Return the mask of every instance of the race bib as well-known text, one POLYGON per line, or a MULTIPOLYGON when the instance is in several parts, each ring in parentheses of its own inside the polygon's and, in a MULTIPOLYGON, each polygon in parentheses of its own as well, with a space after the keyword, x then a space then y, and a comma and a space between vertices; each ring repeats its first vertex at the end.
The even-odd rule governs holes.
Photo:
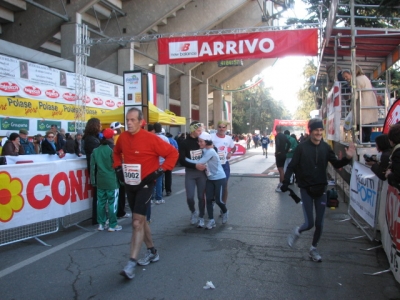
POLYGON ((218 155, 221 163, 222 165, 226 163, 226 160, 225 151, 218 151, 218 155))
POLYGON ((141 181, 141 165, 139 164, 122 164, 124 179, 125 183, 129 185, 139 185, 141 181))
POLYGON ((191 150, 190 153, 190 159, 195 160, 199 160, 202 156, 202 150, 200 149, 196 150, 191 150))

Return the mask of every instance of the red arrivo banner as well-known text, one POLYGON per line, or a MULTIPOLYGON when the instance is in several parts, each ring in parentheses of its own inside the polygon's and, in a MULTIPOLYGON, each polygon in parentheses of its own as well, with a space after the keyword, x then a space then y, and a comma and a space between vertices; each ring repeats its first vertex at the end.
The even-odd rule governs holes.
POLYGON ((200 36, 179 37, 171 38, 162 38, 158 39, 159 64, 168 64, 215 61, 222 60, 239 59, 275 58, 290 55, 300 55, 313 56, 317 55, 317 44, 318 34, 317 29, 304 29, 300 30, 290 30, 259 32, 253 33, 200 36))
POLYGON ((274 122, 272 133, 274 135, 276 135, 276 126, 281 125, 279 126, 289 127, 293 126, 306 127, 307 129, 308 121, 309 120, 283 120, 275 119, 274 122))

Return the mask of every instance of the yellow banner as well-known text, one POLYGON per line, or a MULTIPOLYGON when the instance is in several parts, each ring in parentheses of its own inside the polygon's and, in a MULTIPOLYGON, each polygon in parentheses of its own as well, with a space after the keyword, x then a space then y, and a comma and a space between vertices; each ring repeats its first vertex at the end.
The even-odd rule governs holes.
MULTIPOLYGON (((0 96, 0 115, 11 117, 22 117, 44 119, 73 120, 75 119, 75 112, 80 110, 73 104, 65 104, 40 100, 29 99, 25 98, 0 96)), ((98 117, 110 110, 90 107, 86 107, 86 120, 87 120, 93 117, 98 117)))

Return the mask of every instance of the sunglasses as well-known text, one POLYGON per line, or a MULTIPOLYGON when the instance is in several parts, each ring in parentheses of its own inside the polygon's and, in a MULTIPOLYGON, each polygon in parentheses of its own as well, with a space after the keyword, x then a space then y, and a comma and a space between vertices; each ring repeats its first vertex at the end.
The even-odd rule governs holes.
POLYGON ((196 123, 192 125, 190 125, 191 132, 192 131, 194 131, 203 126, 202 125, 201 123, 196 123))

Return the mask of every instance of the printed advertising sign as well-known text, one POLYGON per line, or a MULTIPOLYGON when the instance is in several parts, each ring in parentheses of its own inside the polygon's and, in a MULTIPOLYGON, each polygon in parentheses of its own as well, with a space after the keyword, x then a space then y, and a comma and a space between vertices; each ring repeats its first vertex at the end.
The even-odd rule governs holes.
POLYGON ((0 122, 1 126, 0 125, 0 130, 14 131, 18 131, 23 128, 28 130, 29 128, 29 120, 25 120, 13 118, 9 118, 7 117, 5 118, 0 118, 0 122))
POLYGON ((61 217, 85 210, 91 208, 91 189, 89 177, 86 168, 86 159, 71 159, 67 161, 57 158, 55 161, 18 165, 10 165, 4 166, 0 172, 0 217, 0 226, 2 230, 8 229, 39 222, 61 217))
POLYGON ((140 105, 142 104, 142 85, 141 80, 142 74, 139 70, 134 72, 124 72, 123 76, 124 80, 124 102, 125 106, 140 105))
POLYGON ((360 216, 373 228, 375 228, 375 215, 377 202, 378 188, 378 184, 379 180, 377 176, 371 171, 371 169, 355 161, 353 165, 350 183, 350 205, 357 213, 360 216))
POLYGON ((383 129, 383 133, 387 134, 389 132, 390 126, 397 123, 398 122, 400 122, 400 99, 396 100, 390 108, 390 109, 385 120, 383 129))
POLYGON ((184 37, 164 38, 158 39, 159 64, 170 64, 213 61, 230 60, 270 58, 282 57, 289 55, 300 55, 313 56, 317 55, 318 47, 318 33, 317 29, 303 29, 299 30, 289 30, 256 32, 250 33, 184 37))
POLYGON ((339 141, 340 139, 340 130, 341 108, 341 102, 340 83, 336 81, 332 88, 327 97, 327 125, 326 123, 327 138, 328 140, 339 141))
POLYGON ((384 217, 380 218, 379 224, 383 224, 380 227, 381 233, 382 245, 386 253, 388 260, 390 264, 390 268, 394 275, 397 281, 400 282, 400 220, 400 195, 399 191, 385 182, 385 186, 387 187, 387 194, 383 193, 381 202, 386 197, 385 206, 385 210, 384 217))

